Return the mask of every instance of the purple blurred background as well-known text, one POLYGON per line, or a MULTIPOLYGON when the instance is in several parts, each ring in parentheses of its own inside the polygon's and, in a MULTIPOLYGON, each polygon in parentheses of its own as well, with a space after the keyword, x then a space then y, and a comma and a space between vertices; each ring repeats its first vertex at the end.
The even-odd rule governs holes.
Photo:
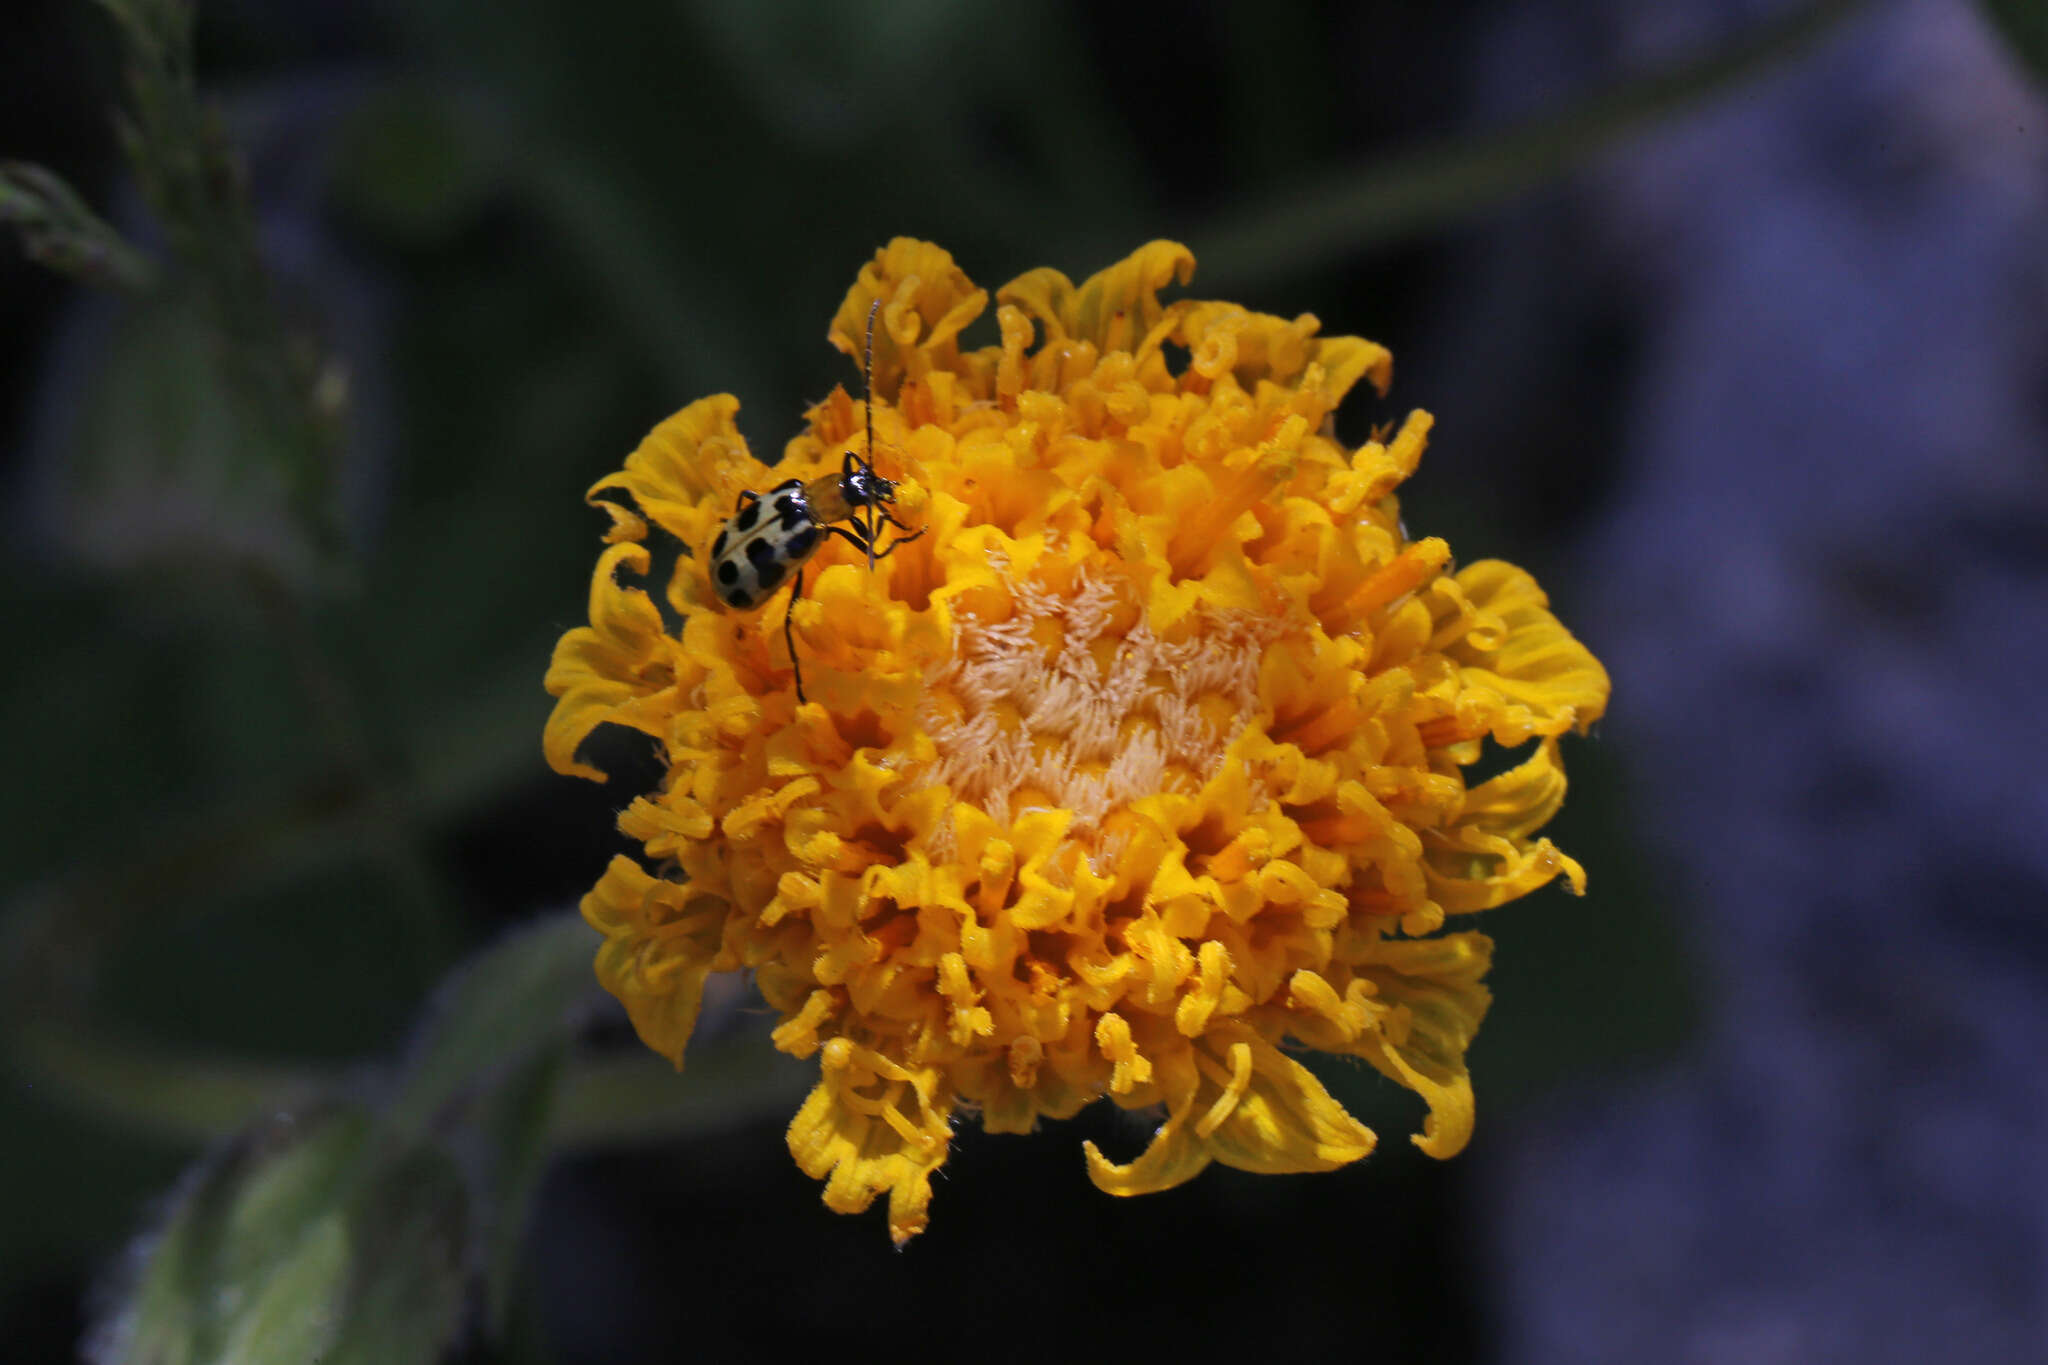
MULTIPOLYGON (((1489 1269, 1500 1278, 1501 1359, 1520 1361, 2040 1360, 2048 1340, 2048 711, 2048 108, 1966 6, 1889 4, 1804 64, 1724 106, 1645 137, 1548 205, 1480 234, 1475 275, 1535 315, 1625 312, 1636 348, 1614 435, 1624 466, 1584 544, 1571 548, 1581 629, 1617 677, 1617 703, 1601 737, 1628 771, 1644 835, 1683 896, 1686 942, 1710 985, 1700 1030, 1679 1059, 1623 1084, 1569 1086, 1515 1120, 1512 1137, 1486 1149, 1489 1269)), ((1714 30, 1716 6, 1518 6, 1489 44, 1501 81, 1582 61, 1593 16, 1609 25, 1607 71, 1714 30)), ((1444 356, 1466 353, 1477 317, 1440 343, 1444 356)), ((1524 366, 1530 388, 1547 385, 1541 358, 1524 366)))

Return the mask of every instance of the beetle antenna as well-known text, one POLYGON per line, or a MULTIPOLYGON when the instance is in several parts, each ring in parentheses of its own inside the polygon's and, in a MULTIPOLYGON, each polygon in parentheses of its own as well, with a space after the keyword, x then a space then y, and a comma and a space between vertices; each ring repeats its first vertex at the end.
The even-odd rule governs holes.
MULTIPOLYGON (((866 339, 864 355, 864 381, 866 392, 864 408, 866 420, 866 446, 865 455, 871 479, 874 475, 873 455, 874 451, 873 416, 874 390, 872 375, 874 326, 880 300, 878 295, 871 303, 866 325, 866 339)), ((871 574, 875 564, 874 543, 878 528, 875 521, 876 510, 870 500, 866 531, 868 564, 871 574)))

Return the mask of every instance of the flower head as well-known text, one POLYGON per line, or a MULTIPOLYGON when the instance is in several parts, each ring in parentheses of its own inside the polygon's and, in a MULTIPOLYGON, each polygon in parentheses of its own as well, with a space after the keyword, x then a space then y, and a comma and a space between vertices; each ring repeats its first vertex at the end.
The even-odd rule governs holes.
POLYGON ((591 587, 590 625, 563 636, 550 669, 546 754, 558 771, 596 777, 577 748, 602 723, 652 735, 668 764, 665 780, 620 816, 646 858, 617 857, 582 906, 604 938, 596 968, 649 1046, 681 1064, 707 972, 749 968, 780 1019, 777 1047, 821 1060, 822 1078, 788 1130, 792 1152, 835 1210, 860 1211, 884 1193, 898 1242, 921 1230, 955 1117, 976 1110, 985 1129, 1019 1132, 1099 1099, 1164 1113, 1149 1146, 1124 1165, 1087 1146, 1091 1179, 1116 1195, 1166 1189, 1215 1162, 1261 1172, 1328 1170, 1367 1155, 1376 1141, 1289 1052, 1290 1043, 1362 1058, 1427 1101, 1422 1150, 1446 1158, 1465 1145, 1474 1117, 1464 1054, 1487 1005, 1488 940, 1444 923, 1584 872, 1537 833, 1565 795, 1558 738, 1602 714, 1610 683, 1525 572, 1494 560, 1453 571, 1445 542, 1406 536, 1393 492, 1416 468, 1432 419, 1424 412, 1354 450, 1334 439, 1333 411, 1360 379, 1385 392, 1392 360, 1380 345, 1221 302, 1159 300, 1195 263, 1183 246, 1156 241, 1079 285, 1041 268, 997 291, 997 345, 961 346, 988 299, 937 246, 898 238, 864 268, 831 324, 830 341, 858 359, 870 303, 881 301, 873 354, 874 450, 864 450, 863 407, 840 388, 815 407, 772 471, 748 453, 729 395, 703 399, 666 420, 589 495, 613 520, 591 587), (711 590, 706 559, 740 492, 832 473, 851 449, 901 484, 900 516, 927 533, 870 568, 857 547, 826 539, 793 614, 809 703, 795 696, 779 598, 751 614, 729 611, 711 590), (1465 780, 1486 742, 1528 749, 1520 764, 1481 783, 1465 780), (642 584, 665 537, 685 546, 658 607, 642 584))

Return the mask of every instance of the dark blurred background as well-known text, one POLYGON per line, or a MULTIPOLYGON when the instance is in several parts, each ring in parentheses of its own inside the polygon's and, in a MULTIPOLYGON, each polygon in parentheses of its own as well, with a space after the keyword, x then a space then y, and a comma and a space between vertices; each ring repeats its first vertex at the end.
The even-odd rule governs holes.
MULTIPOLYGON (((1042 264, 1080 278, 1157 235, 1187 241, 1201 262, 1191 290, 1379 339, 1397 355, 1392 399, 1355 399, 1346 436, 1420 405, 1439 425, 1403 508, 1413 531, 1529 566, 1616 679, 1610 719, 1566 751, 1575 789, 1553 832, 1591 873, 1584 901, 1553 890, 1491 914, 1496 1002, 1471 1058, 1482 1117, 1471 1149, 1442 1165, 1407 1146, 1422 1106, 1368 1072, 1329 1071, 1382 1150, 1336 1175, 1263 1179, 1217 1169, 1178 1191, 1117 1204, 1088 1186, 1080 1140, 1132 1148, 1135 1122, 1102 1106, 1024 1140, 960 1132, 924 1237, 894 1254, 879 1218, 829 1215, 781 1140, 808 1068, 775 1055, 743 995, 714 1000, 697 1047, 728 1065, 655 1080, 686 1097, 636 1141, 574 1143, 552 1165, 535 1212, 511 1340, 466 1339, 463 1360, 754 1359, 932 1347, 1004 1358, 1213 1349, 1427 1361, 2022 1360, 2048 1355, 2048 788, 2048 105, 1979 10, 1934 0, 1820 6, 1832 21, 1549 176, 1512 156, 1401 216, 1357 211, 1359 187, 1405 194, 1460 146, 1740 46, 1801 5, 1608 0, 1400 5, 572 4, 451 0, 369 6, 226 0, 201 7, 197 67, 242 151, 281 305, 345 364, 349 423, 340 488, 354 581, 286 620, 208 564, 213 550, 290 564, 291 534, 225 503, 202 458, 217 416, 180 333, 0 251, 0 415, 7 493, 0 881, 11 903, 78 906, 46 975, 87 974, 105 1055, 52 1028, 0 1073, 0 1337, 7 1360, 69 1359, 99 1282, 160 1196, 269 1067, 284 1082, 392 1057, 450 964, 525 919, 574 903, 618 845, 611 817, 652 775, 625 750, 607 787, 552 776, 538 754, 549 648, 581 615, 601 521, 579 498, 658 419, 704 393, 735 392, 755 451, 773 457, 809 400, 858 377, 823 334, 855 270, 892 234, 937 240, 986 288, 1042 264)), ((54 167, 123 228, 151 240, 109 124, 122 79, 104 17, 76 0, 15 0, 0 49, 0 154, 54 167)))

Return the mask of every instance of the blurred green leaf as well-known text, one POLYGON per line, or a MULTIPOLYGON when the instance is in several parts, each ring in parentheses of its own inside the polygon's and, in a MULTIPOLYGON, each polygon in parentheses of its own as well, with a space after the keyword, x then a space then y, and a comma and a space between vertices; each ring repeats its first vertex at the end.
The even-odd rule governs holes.
POLYGON ((138 1253, 137 1278, 110 1321, 101 1325, 89 1354, 97 1365, 131 1362, 180 1365, 227 1358, 232 1343, 259 1361, 295 1358, 268 1354, 250 1336, 255 1327, 270 1327, 278 1345, 302 1360, 318 1359, 334 1324, 320 1309, 324 1286, 339 1281, 346 1265, 346 1239, 336 1209, 366 1150, 372 1127, 366 1113, 332 1108, 300 1115, 280 1115, 247 1131, 235 1144, 188 1176, 172 1200, 158 1235, 138 1253))
POLYGON ((485 1145, 486 1226, 484 1234, 485 1311, 494 1336, 503 1336, 509 1320, 530 1211, 551 1153, 550 1130, 562 1087, 567 1053, 565 1044, 543 1049, 514 1071, 488 1099, 472 1126, 485 1145))
POLYGON ((135 1255, 134 1278, 90 1339, 87 1354, 96 1365, 202 1365, 208 1362, 296 1365, 311 1361, 403 1365, 436 1360, 460 1323, 466 1196, 453 1162, 436 1147, 393 1147, 359 1107, 325 1106, 267 1118, 189 1176, 168 1206, 159 1233, 135 1255))
MULTIPOLYGON (((184 1358, 196 1361, 249 1362, 253 1365, 280 1365, 329 1359, 337 1322, 329 1298, 334 1286, 346 1280, 350 1251, 346 1222, 338 1212, 328 1212, 297 1228, 289 1252, 278 1258, 269 1273, 230 1317, 218 1347, 199 1346, 184 1358)), ((167 1344, 165 1356, 175 1358, 178 1347, 167 1344)))
POLYGON ((420 1146, 380 1168, 350 1215, 350 1274, 342 1323, 320 1365, 428 1365, 439 1358, 459 1325, 465 1294, 466 1193, 455 1164, 438 1148, 420 1146))
POLYGON ((27 256, 48 267, 90 283, 143 291, 155 281, 155 265, 90 210, 81 197, 60 177, 38 165, 0 160, 0 220, 19 229, 27 256))
POLYGON ((113 18, 123 31, 132 55, 153 63, 180 64, 188 52, 195 5, 194 0, 96 0, 99 6, 113 18))
MULTIPOLYGON (((166 274, 175 279, 206 335, 192 350, 205 386, 220 390, 220 402, 238 409, 239 438, 233 453, 255 457, 238 481, 260 468, 277 484, 297 534, 317 550, 318 576, 297 560, 290 581, 300 586, 336 586, 342 546, 333 498, 346 394, 345 378, 306 330, 287 326, 261 253, 243 160, 228 139, 218 113, 200 98, 193 72, 194 0, 97 0, 116 24, 128 77, 128 102, 116 122, 119 139, 168 247, 166 274)), ((202 504, 192 512, 247 534, 257 528, 233 507, 214 509, 202 504)))
POLYGON ((573 1023, 572 1010, 595 997, 596 987, 591 964, 596 936, 578 915, 570 911, 510 933, 474 958, 443 989, 405 1066, 391 1112, 391 1121, 400 1132, 425 1132, 443 1108, 477 1086, 502 1077, 503 1071, 564 1038, 573 1023))
POLYGON ((2022 65, 2038 83, 2048 84, 2048 0, 1980 0, 1980 5, 1992 27, 2000 33, 2022 65))

